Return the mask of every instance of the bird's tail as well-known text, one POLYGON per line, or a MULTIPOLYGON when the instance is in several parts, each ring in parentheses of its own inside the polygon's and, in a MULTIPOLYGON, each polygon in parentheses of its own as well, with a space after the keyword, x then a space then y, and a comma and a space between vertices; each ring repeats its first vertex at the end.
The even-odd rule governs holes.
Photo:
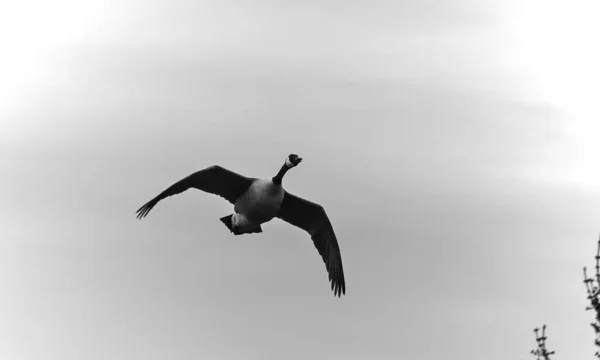
POLYGON ((232 221, 233 214, 231 214, 221 218, 220 219, 231 232, 235 234, 235 232, 233 228, 232 221))
POLYGON ((252 233, 261 233, 262 229, 260 225, 254 228, 241 232, 237 229, 233 228, 232 220, 233 214, 231 214, 221 218, 220 219, 231 232, 235 235, 247 234, 252 233))

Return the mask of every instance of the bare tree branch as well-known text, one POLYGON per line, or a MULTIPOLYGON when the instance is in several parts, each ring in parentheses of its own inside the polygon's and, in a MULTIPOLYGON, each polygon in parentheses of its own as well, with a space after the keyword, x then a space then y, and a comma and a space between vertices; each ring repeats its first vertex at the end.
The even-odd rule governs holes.
MULTIPOLYGON (((584 278, 584 283, 586 287, 587 297, 591 306, 586 307, 586 311, 593 310, 595 311, 595 322, 591 323, 591 325, 596 335, 596 338, 594 342, 597 347, 600 347, 600 301, 599 297, 600 289, 600 237, 599 235, 597 251, 595 258, 595 271, 596 269, 595 279, 588 277, 586 267, 583 268, 584 278)), ((595 356, 600 359, 600 351, 596 351, 595 356)))
POLYGON ((556 351, 548 351, 546 348, 546 340, 547 338, 545 334, 546 325, 543 325, 541 335, 539 333, 539 329, 535 327, 534 332, 536 336, 537 349, 531 350, 531 354, 537 357, 537 360, 550 360, 550 355, 554 355, 556 351))

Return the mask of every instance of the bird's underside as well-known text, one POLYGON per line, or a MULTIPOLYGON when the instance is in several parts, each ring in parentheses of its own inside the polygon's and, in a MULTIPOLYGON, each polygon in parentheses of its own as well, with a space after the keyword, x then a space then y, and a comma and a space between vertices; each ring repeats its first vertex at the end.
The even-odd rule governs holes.
POLYGON ((257 233, 262 233, 262 229, 260 225, 250 227, 247 229, 239 229, 233 226, 232 222, 232 218, 235 214, 231 214, 224 217, 220 218, 220 221, 224 223, 227 228, 235 235, 239 235, 257 233))
MULTIPOLYGON (((340 250, 333 228, 323 207, 282 190, 282 198, 279 203, 279 207, 273 214, 284 221, 308 232, 317 250, 324 261, 334 295, 339 296, 345 293, 345 281, 340 250)), ((246 177, 216 165, 196 172, 176 182, 137 210, 137 219, 143 219, 157 203, 166 198, 183 192, 190 188, 198 189, 222 197, 235 206, 239 198, 248 192, 253 183, 262 180, 246 177)), ((240 215, 236 213, 219 218, 234 235, 262 233, 261 222, 250 227, 236 227, 236 221, 235 216, 240 215)), ((278 175, 282 177, 286 170, 282 169, 278 175)))

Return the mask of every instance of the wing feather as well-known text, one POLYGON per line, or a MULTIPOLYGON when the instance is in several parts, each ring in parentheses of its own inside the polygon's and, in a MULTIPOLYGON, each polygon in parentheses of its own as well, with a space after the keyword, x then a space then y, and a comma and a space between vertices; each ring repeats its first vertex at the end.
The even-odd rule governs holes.
POLYGON ((238 197, 242 195, 256 179, 246 177, 217 165, 214 165, 191 174, 175 183, 145 204, 136 211, 138 219, 144 218, 157 203, 167 197, 179 194, 191 188, 195 188, 222 197, 234 205, 238 197))
POLYGON ((344 294, 346 289, 340 249, 331 223, 323 207, 320 205, 301 198, 286 191, 277 217, 287 222, 308 232, 317 250, 323 259, 331 284, 331 288, 335 295, 339 297, 344 294))

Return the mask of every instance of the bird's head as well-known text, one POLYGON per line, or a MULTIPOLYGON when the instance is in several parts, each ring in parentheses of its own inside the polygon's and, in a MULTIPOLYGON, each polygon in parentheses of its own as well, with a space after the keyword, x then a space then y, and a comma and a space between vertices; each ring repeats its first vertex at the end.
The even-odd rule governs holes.
POLYGON ((294 154, 290 154, 287 158, 285 163, 288 168, 292 168, 298 165, 302 160, 298 155, 294 154))

